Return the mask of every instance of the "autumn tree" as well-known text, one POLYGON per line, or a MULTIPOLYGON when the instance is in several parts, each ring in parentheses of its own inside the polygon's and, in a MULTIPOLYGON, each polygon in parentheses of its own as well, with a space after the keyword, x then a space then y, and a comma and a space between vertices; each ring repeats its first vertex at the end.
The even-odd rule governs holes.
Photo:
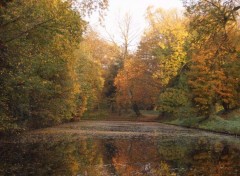
POLYGON ((156 9, 149 7, 147 11, 147 19, 149 23, 150 28, 146 30, 144 35, 141 40, 138 52, 138 56, 144 60, 148 63, 148 70, 151 71, 152 78, 152 82, 157 82, 158 86, 159 94, 157 95, 158 99, 158 108, 162 115, 168 114, 175 115, 179 109, 185 109, 182 107, 188 106, 187 99, 188 101, 187 91, 187 87, 182 85, 185 83, 177 83, 182 81, 183 73, 184 75, 185 66, 189 61, 187 55, 187 42, 189 35, 187 30, 188 20, 181 13, 174 9, 170 10, 156 9))
MULTIPOLYGON (((78 8, 74 8, 73 1, 67 1, 55 0, 50 3, 46 0, 22 0, 14 0, 1 7, 0 12, 1 19, 0 24, 0 68, 0 89, 1 93, 0 98, 0 120, 1 132, 7 129, 15 128, 17 124, 27 124, 32 127, 44 126, 62 122, 71 119, 76 110, 76 98, 80 92, 80 87, 75 69, 76 58, 74 52, 82 40, 82 34, 85 29, 86 23, 81 17, 78 8)), ((94 6, 87 7, 93 11, 94 6)))
MULTIPOLYGON (((123 107, 127 110, 127 107, 131 107, 136 110, 135 111, 138 116, 140 115, 140 110, 139 112, 138 106, 135 101, 131 101, 132 98, 130 98, 130 101, 126 102, 127 101, 121 102, 121 97, 119 100, 119 88, 116 86, 120 85, 116 83, 118 78, 117 77, 124 77, 124 79, 128 79, 128 75, 124 75, 127 73, 124 70, 125 64, 126 66, 133 55, 130 50, 132 44, 135 39, 136 39, 137 35, 136 29, 134 28, 133 23, 132 16, 128 13, 126 13, 123 18, 118 20, 119 36, 120 40, 118 43, 115 39, 115 35, 109 35, 109 37, 113 44, 119 48, 120 52, 118 59, 111 67, 117 69, 113 72, 115 75, 114 81, 111 83, 115 83, 111 86, 116 93, 115 94, 116 100, 119 112, 120 112, 123 107)), ((129 93, 132 90, 128 90, 129 93)), ((137 62, 134 63, 138 64, 137 62)), ((128 89, 130 88, 129 86, 128 89)))
POLYGON ((6 49, 3 68, 1 71, 1 91, 3 96, 1 100, 2 108, 2 113, 13 119, 15 118, 19 121, 28 121, 35 122, 30 126, 39 126, 36 124, 49 125, 55 122, 60 122, 61 120, 70 118, 73 108, 72 103, 74 96, 74 91, 72 91, 74 84, 71 78, 71 66, 69 60, 73 59, 71 51, 80 40, 83 29, 84 23, 76 12, 71 9, 70 2, 54 1, 54 4, 50 4, 46 1, 29 1, 14 1, 8 5, 5 9, 2 9, 2 14, 5 18, 1 30, 0 38, 6 49))
POLYGON ((237 21, 238 17, 239 1, 231 1, 201 0, 199 1, 185 1, 186 13, 190 20, 190 33, 192 34, 191 38, 191 50, 190 54, 192 59, 192 62, 189 74, 189 85, 192 91, 193 99, 197 106, 200 114, 204 114, 208 117, 216 112, 216 105, 217 103, 222 105, 226 111, 239 106, 239 76, 236 75, 239 69, 239 25, 237 21))
MULTIPOLYGON (((101 76, 100 76, 104 83, 102 89, 101 94, 99 91, 99 97, 101 97, 101 101, 99 101, 99 106, 106 108, 110 108, 113 113, 116 109, 116 105, 115 98, 116 89, 114 85, 114 80, 121 66, 121 51, 120 47, 111 42, 107 41, 101 37, 101 35, 92 28, 90 27, 89 26, 84 36, 84 40, 82 43, 80 48, 86 48, 80 52, 78 52, 78 56, 81 57, 83 51, 88 58, 90 58, 91 62, 94 62, 98 69, 94 68, 88 68, 90 74, 96 74, 96 70, 98 70, 101 76)), ((92 79, 96 78, 100 78, 96 76, 91 75, 94 77, 92 79)), ((79 61, 81 62, 81 58, 79 61)), ((93 95, 95 94, 90 94, 93 95)))
POLYGON ((158 68, 154 75, 155 78, 159 80, 163 87, 167 85, 172 78, 178 75, 179 71, 186 62, 186 56, 187 54, 185 48, 185 43, 188 36, 187 27, 187 20, 183 16, 183 15, 176 10, 171 10, 167 11, 162 9, 157 9, 155 10, 149 7, 147 13, 147 19, 150 25, 150 29, 145 34, 147 38, 151 39, 155 44, 152 50, 152 54, 158 59, 158 68))
POLYGON ((105 76, 105 72, 108 68, 110 64, 111 60, 110 56, 111 54, 108 47, 111 47, 101 39, 100 39, 98 34, 91 29, 84 35, 84 38, 79 47, 80 48, 76 50, 75 54, 77 58, 75 66, 76 71, 77 75, 77 82, 79 83, 81 91, 79 97, 79 105, 78 103, 79 108, 78 110, 79 114, 77 114, 78 117, 82 115, 86 110, 93 110, 100 107, 99 106, 103 99, 103 89, 105 76))
POLYGON ((115 84, 117 88, 117 101, 121 106, 126 107, 132 107, 138 116, 140 115, 139 108, 141 107, 147 109, 145 108, 150 108, 154 109, 156 105, 159 92, 158 83, 153 80, 151 71, 148 67, 148 62, 146 62, 140 58, 130 58, 124 62, 124 66, 122 70, 120 71, 115 80, 115 84))

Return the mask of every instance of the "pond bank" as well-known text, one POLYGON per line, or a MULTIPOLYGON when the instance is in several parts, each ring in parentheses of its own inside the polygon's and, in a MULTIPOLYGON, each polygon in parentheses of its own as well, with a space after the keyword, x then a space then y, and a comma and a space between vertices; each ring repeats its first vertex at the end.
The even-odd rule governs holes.
POLYGON ((217 115, 213 116, 206 120, 204 120, 204 117, 196 117, 180 119, 180 118, 172 120, 160 120, 161 123, 169 124, 174 125, 190 128, 204 130, 212 132, 237 136, 240 136, 240 110, 236 110, 226 115, 217 115))
POLYGON ((123 114, 120 116, 117 114, 110 113, 106 111, 98 113, 97 112, 89 114, 88 115, 87 117, 85 116, 84 120, 89 120, 96 121, 100 120, 105 121, 120 121, 141 122, 156 122, 178 126, 195 129, 203 130, 216 133, 236 136, 240 136, 240 111, 239 109, 227 114, 219 116, 213 116, 206 120, 202 120, 205 118, 203 117, 179 118, 177 119, 170 118, 160 119, 158 116, 158 112, 156 111, 141 111, 141 112, 143 116, 139 117, 140 118, 135 117, 134 113, 131 113, 123 114))

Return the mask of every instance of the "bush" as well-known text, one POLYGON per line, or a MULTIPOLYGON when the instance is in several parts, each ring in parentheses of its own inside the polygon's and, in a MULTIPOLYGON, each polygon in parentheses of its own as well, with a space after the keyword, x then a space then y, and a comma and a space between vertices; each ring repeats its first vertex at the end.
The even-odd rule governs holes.
POLYGON ((168 114, 168 116, 172 116, 178 118, 184 118, 192 116, 196 113, 194 108, 191 106, 191 102, 189 98, 188 94, 185 90, 177 88, 167 88, 166 91, 161 94, 160 93, 159 102, 159 109, 160 113, 164 116, 164 115, 168 114))
POLYGON ((16 122, 15 124, 15 120, 13 120, 10 118, 5 114, 1 113, 0 116, 0 135, 9 134, 15 134, 23 130, 23 128, 20 128, 17 124, 16 122))

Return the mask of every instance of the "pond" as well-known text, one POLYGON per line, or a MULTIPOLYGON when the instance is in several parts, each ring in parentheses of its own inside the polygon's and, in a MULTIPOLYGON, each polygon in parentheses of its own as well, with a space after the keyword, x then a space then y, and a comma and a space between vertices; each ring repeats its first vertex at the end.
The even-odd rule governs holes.
POLYGON ((188 135, 169 136, 161 136, 161 133, 153 136, 140 135, 126 138, 118 137, 106 137, 87 136, 80 138, 74 138, 69 135, 64 136, 59 140, 53 140, 47 137, 48 140, 40 138, 34 141, 25 141, 21 140, 13 142, 0 142, 0 175, 31 175, 36 176, 40 175, 44 176, 48 175, 65 176, 116 176, 121 175, 125 176, 138 175, 162 176, 240 176, 240 142, 239 138, 231 136, 213 135, 188 135))

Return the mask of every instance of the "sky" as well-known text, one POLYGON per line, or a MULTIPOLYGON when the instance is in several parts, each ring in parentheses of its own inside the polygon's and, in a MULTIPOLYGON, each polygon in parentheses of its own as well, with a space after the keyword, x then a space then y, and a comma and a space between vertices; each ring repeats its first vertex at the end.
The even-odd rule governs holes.
POLYGON ((176 8, 181 9, 182 7, 182 1, 180 0, 109 0, 109 6, 103 23, 104 27, 100 25, 97 17, 96 14, 94 15, 89 19, 90 25, 100 33, 101 37, 107 39, 114 38, 115 42, 117 42, 120 46, 122 42, 120 35, 118 24, 123 18, 126 13, 130 14, 132 18, 132 28, 131 26, 132 33, 136 33, 137 37, 135 37, 135 39, 132 43, 130 48, 131 50, 135 50, 136 49, 145 28, 146 28, 147 24, 146 20, 144 15, 148 6, 152 6, 155 8, 162 8, 167 9, 176 8))

